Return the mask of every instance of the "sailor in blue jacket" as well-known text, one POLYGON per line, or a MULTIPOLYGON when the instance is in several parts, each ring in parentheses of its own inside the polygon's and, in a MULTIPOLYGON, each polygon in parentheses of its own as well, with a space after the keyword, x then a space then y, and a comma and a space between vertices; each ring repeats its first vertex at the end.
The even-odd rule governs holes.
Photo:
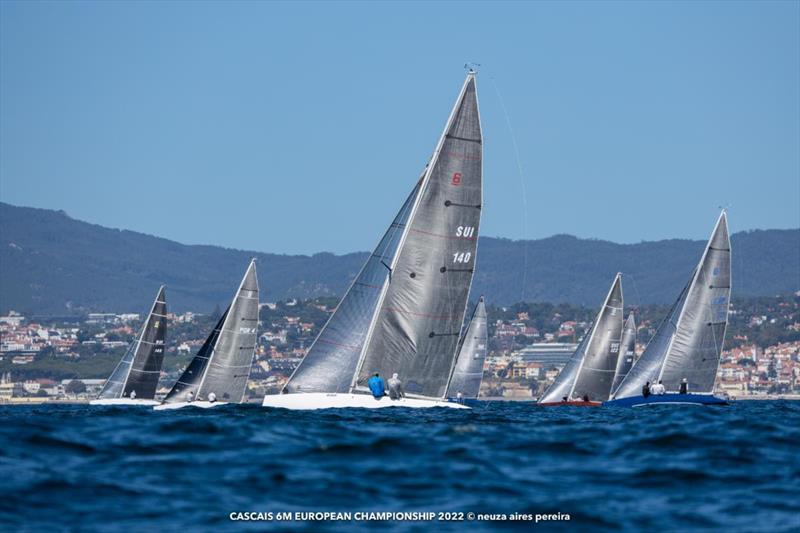
POLYGON ((382 398, 385 394, 385 385, 383 379, 376 372, 368 381, 368 386, 373 396, 377 399, 382 398))

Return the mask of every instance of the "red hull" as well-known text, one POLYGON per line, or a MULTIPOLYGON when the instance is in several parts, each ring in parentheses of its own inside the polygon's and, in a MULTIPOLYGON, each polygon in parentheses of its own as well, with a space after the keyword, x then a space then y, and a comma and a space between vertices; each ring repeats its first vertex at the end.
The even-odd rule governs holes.
POLYGON ((537 403, 534 405, 546 407, 563 406, 593 407, 600 407, 602 404, 602 402, 588 401, 584 401, 553 402, 537 403))

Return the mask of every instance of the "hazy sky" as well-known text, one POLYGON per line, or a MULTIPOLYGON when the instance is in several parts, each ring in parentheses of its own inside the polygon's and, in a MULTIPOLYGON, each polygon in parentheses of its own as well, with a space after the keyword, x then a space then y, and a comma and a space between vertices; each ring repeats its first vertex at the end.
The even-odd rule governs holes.
POLYGON ((63 209, 76 218, 179 240, 274 252, 354 251, 372 248, 395 214, 432 151, 463 80, 465 61, 481 63, 478 86, 485 139, 483 235, 536 238, 561 233, 626 242, 674 237, 707 238, 721 205, 729 206, 732 230, 800 226, 800 2, 454 3, 280 3, 0 2, 0 9, 0 200, 14 204, 63 209), (498 91, 506 106, 519 149, 527 194, 527 230, 523 230, 523 189, 498 91))

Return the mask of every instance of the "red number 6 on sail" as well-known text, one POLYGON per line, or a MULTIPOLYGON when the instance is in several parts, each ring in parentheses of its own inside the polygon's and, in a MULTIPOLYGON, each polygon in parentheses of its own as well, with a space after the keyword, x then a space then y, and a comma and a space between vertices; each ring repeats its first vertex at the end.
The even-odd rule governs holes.
POLYGON ((452 177, 452 185, 457 186, 459 186, 461 183, 462 174, 459 172, 455 172, 452 177))

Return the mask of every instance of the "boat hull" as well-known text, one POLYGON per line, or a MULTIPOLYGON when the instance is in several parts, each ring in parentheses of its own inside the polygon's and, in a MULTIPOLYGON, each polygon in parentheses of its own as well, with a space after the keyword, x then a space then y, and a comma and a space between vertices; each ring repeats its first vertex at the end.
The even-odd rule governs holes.
POLYGON ((710 394, 682 394, 670 393, 672 394, 652 395, 646 398, 642 396, 637 396, 611 400, 603 403, 604 406, 613 407, 635 407, 661 405, 729 405, 728 401, 710 394))
POLYGON ((545 407, 571 406, 576 407, 599 407, 603 405, 603 402, 589 401, 578 400, 576 401, 568 401, 535 403, 536 406, 545 407))
POLYGON ((121 405, 128 406, 154 406, 159 404, 157 400, 146 399, 116 398, 114 399, 97 399, 89 401, 89 405, 94 406, 117 406, 121 405))
POLYGON ((281 408, 295 410, 307 410, 353 408, 376 409, 394 407, 417 408, 429 408, 440 407, 460 409, 470 409, 466 406, 458 403, 453 403, 446 400, 431 400, 412 398, 404 398, 397 400, 392 400, 388 396, 378 399, 366 394, 312 393, 295 393, 289 394, 266 395, 262 403, 262 407, 281 408))
POLYGON ((165 403, 157 405, 152 409, 156 410, 173 410, 188 407, 207 409, 223 405, 227 405, 227 402, 192 401, 194 402, 185 402, 165 403))
POLYGON ((475 398, 464 398, 460 399, 450 397, 452 398, 447 398, 447 402, 454 403, 470 407, 475 407, 484 402, 475 398))

